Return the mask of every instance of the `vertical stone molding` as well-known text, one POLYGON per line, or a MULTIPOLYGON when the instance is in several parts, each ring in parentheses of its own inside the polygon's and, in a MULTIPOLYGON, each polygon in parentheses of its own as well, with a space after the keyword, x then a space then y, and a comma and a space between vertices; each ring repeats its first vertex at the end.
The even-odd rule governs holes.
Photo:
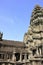
POLYGON ((20 61, 22 61, 22 53, 20 53, 20 61))
POLYGON ((5 63, 2 63, 2 65, 5 65, 5 63))
POLYGON ((15 63, 16 59, 15 54, 14 52, 12 55, 12 61, 14 61, 15 63))

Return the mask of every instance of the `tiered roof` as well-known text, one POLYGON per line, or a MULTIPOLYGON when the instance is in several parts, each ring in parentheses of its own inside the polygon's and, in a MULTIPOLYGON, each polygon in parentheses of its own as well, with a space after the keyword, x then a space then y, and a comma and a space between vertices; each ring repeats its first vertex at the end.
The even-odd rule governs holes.
MULTIPOLYGON (((27 34, 27 39, 28 45, 29 47, 29 42, 31 46, 41 46, 41 45, 43 42, 43 8, 38 5, 37 4, 33 10, 30 22, 30 26, 29 26, 27 34), (31 42, 31 40, 32 40, 32 41, 31 42)), ((25 39, 26 39, 26 38, 25 37, 25 39)))

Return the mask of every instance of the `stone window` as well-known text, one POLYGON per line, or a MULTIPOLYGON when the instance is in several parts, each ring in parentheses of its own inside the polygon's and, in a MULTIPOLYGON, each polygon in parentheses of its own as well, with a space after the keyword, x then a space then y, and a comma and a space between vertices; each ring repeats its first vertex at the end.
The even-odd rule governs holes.
POLYGON ((19 61, 20 59, 20 53, 15 53, 16 59, 16 61, 19 61))
POLYGON ((28 42, 25 43, 28 44, 28 42))
POLYGON ((42 60, 41 65, 43 65, 43 61, 42 60))
POLYGON ((33 50, 33 57, 36 53, 36 50, 33 50))
POLYGON ((1 58, 1 53, 0 55, 0 60, 1 58))
POLYGON ((27 60, 28 58, 28 52, 27 54, 27 60))
POLYGON ((0 54, 0 59, 4 59, 4 54, 0 54))
POLYGON ((24 55, 22 55, 22 61, 24 59, 24 55))

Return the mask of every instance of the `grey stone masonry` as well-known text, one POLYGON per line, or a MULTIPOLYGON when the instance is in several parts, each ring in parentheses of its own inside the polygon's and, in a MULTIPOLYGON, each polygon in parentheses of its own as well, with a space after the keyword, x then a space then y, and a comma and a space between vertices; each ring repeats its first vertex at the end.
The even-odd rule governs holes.
POLYGON ((36 5, 32 12, 30 23, 30 25, 27 32, 24 36, 24 42, 25 44, 28 48, 28 52, 31 51, 32 52, 32 56, 30 53, 29 57, 29 61, 33 64, 31 65, 43 65, 43 64, 40 64, 43 62, 42 58, 43 60, 43 8, 38 5, 36 5), (31 55, 31 56, 30 57, 30 55, 31 55))

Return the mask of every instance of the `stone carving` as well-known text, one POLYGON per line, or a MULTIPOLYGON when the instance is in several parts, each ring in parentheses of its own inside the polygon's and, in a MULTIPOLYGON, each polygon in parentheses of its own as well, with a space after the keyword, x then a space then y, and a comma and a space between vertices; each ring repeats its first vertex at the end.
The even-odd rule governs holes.
MULTIPOLYGON (((41 59, 40 54, 43 57, 42 53, 43 51, 42 51, 42 48, 43 48, 43 8, 38 5, 36 5, 35 8, 33 9, 32 16, 31 16, 30 25, 28 30, 26 34, 27 34, 24 39, 24 41, 26 40, 26 43, 24 42, 28 48, 28 51, 31 51, 32 52, 32 56, 31 57, 32 59, 29 58, 31 61, 34 62, 34 64, 31 65, 35 65, 36 64, 37 65, 37 63, 35 63, 37 61, 38 63, 40 62, 40 63, 43 62, 43 60, 38 60, 41 59), (26 38, 26 36, 28 37, 26 38), (35 58, 35 57, 37 57, 35 58), (28 43, 28 44, 27 44, 28 43), (34 59, 34 60, 33 60, 34 59)), ((30 56, 31 54, 29 55, 30 56)), ((41 64, 40 64, 41 65, 41 64)))

